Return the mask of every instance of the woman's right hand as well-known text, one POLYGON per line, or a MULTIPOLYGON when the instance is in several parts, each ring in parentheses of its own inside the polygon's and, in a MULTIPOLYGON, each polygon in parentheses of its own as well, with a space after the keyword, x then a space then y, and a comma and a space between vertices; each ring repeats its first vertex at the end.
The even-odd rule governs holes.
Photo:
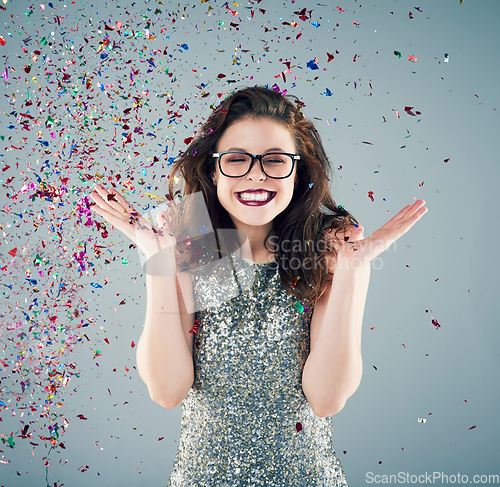
POLYGON ((152 225, 143 217, 115 190, 111 188, 109 190, 97 184, 94 191, 90 196, 96 204, 90 207, 94 211, 103 217, 111 224, 122 232, 142 250, 148 259, 160 251, 172 246, 172 255, 176 243, 176 239, 170 229, 167 219, 167 213, 164 211, 160 211, 157 216, 157 222, 156 227, 152 225))

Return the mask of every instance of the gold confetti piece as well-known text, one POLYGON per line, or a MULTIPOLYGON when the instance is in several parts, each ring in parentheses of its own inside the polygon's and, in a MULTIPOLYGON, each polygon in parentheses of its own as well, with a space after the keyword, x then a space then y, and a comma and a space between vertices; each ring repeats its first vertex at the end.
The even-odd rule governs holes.
POLYGON ((166 198, 163 198, 159 196, 149 193, 145 193, 145 196, 147 196, 157 199, 164 200, 165 202, 166 198))

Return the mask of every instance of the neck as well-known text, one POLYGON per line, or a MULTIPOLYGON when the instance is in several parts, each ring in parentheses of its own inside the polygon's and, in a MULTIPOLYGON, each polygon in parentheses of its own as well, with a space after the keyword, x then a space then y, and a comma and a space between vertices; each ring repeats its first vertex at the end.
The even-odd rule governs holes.
POLYGON ((245 224, 239 221, 234 221, 235 224, 238 230, 243 231, 248 236, 248 240, 250 247, 252 259, 257 262, 266 261, 272 259, 274 254, 268 251, 264 246, 264 239, 272 228, 272 222, 262 226, 254 226, 245 224))

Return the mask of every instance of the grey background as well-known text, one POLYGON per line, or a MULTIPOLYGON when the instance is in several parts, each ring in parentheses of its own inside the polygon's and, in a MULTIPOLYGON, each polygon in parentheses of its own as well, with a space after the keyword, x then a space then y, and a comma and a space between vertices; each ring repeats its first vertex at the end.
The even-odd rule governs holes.
MULTIPOLYGON (((367 472, 390 475, 441 472, 448 475, 500 474, 498 405, 499 395, 498 259, 495 254, 499 233, 496 218, 499 173, 496 141, 499 128, 498 60, 500 5, 498 1, 382 2, 311 3, 267 1, 229 6, 240 13, 233 17, 221 1, 187 3, 139 1, 126 9, 114 1, 53 2, 54 8, 24 1, 8 2, 0 13, 5 46, 0 48, 5 65, 11 68, 8 85, 2 79, 1 167, 12 166, 0 178, 17 177, 0 193, 1 221, 5 234, 0 246, 2 265, 14 261, 18 273, 2 274, 5 300, 1 309, 3 359, 15 360, 15 332, 7 330, 6 324, 22 317, 34 295, 23 280, 42 240, 58 242, 46 219, 35 234, 33 223, 49 202, 20 195, 17 203, 6 195, 37 179, 29 172, 19 173, 30 161, 32 168, 46 158, 35 138, 39 129, 49 143, 51 171, 46 170, 50 184, 61 186, 52 166, 58 162, 70 189, 56 210, 66 246, 74 252, 79 241, 107 246, 100 260, 89 250, 86 272, 60 267, 70 281, 78 283, 81 315, 95 322, 78 332, 86 335, 60 363, 76 363, 79 374, 55 397, 65 405, 49 411, 64 415, 70 423, 60 439, 67 448, 50 451, 48 473, 43 463, 49 450, 37 435, 47 436, 46 419, 23 408, 30 396, 16 402, 13 361, 1 371, 3 408, 0 432, 8 436, 14 431, 15 448, 1 444, 0 484, 7 486, 44 485, 46 474, 50 485, 166 485, 173 464, 180 432, 180 406, 169 411, 152 402, 135 366, 135 347, 142 330, 146 306, 145 279, 129 241, 108 225, 109 238, 76 220, 73 203, 87 195, 94 181, 82 181, 77 174, 103 175, 102 184, 112 172, 135 177, 134 190, 122 194, 136 207, 159 202, 144 196, 146 192, 164 195, 168 157, 176 157, 222 94, 252 84, 277 84, 307 103, 304 112, 316 124, 335 169, 333 197, 363 223, 367 237, 405 206, 422 197, 430 211, 405 235, 382 255, 382 268, 373 271, 364 315, 362 345, 364 371, 361 386, 335 418, 334 444, 350 486, 365 485, 367 472), (23 105, 28 85, 33 99, 52 104, 67 132, 52 139, 43 125, 47 115, 30 108, 43 124, 23 132, 15 113, 26 113, 23 105), (112 93, 135 96, 149 89, 136 113, 144 120, 131 122, 157 137, 138 134, 123 150, 117 117, 134 102, 112 93), (81 156, 65 157, 70 170, 54 155, 66 134, 80 147, 96 147, 88 168, 78 172, 74 166, 81 156), (82 100, 97 107, 99 131, 78 131, 83 124, 67 115, 79 110, 70 90, 77 86, 82 100), (31 61, 20 45, 33 54, 42 35, 55 40, 47 65, 31 61), (96 52, 105 35, 123 43, 104 63, 96 52), (72 75, 65 95, 46 79, 46 67, 62 80, 60 68, 72 75), (125 31, 145 32, 143 15, 155 20, 150 29, 156 40, 126 36, 125 31), (121 34, 104 30, 104 24, 134 20, 121 34), (28 418, 37 448, 18 436, 28 418), (25 245, 26 262, 10 257, 7 250, 25 245), (67 66, 71 44, 86 63, 67 66), (84 74, 92 78, 94 100, 81 86, 84 74), (293 12, 312 8, 311 18, 302 22, 293 12), (295 65, 285 79, 275 77, 286 67, 279 60, 295 65), (130 87, 130 66, 141 70, 130 87), (416 118, 405 113, 405 105, 421 112, 416 118), (309 70, 306 63, 317 57, 319 69, 309 70), (147 58, 153 58, 157 67, 147 74, 147 58), (173 97, 170 105, 156 95, 168 93, 173 97), (21 69, 29 61, 34 66, 28 76, 21 69), (167 47, 168 54, 160 57, 151 51, 167 47), (181 112, 182 118, 167 116, 166 109, 181 112), (209 96, 200 100, 200 82, 209 96), (97 83, 116 85, 103 92, 97 83), (137 184, 145 167, 144 187, 137 184), (177 81, 159 70, 166 67, 177 81), (336 59, 327 63, 327 49, 336 59), (53 15, 64 16, 59 26, 53 15), (92 288, 90 282, 99 282, 101 289, 92 288), (298 21, 298 28, 282 24, 298 21), (152 168, 154 154, 161 159, 152 168), (409 63, 408 54, 420 59, 409 63), (30 77, 36 76, 40 92, 30 77)), ((54 243, 44 254, 62 263, 71 259, 54 243)), ((44 399, 44 393, 34 387, 32 396, 44 399)))

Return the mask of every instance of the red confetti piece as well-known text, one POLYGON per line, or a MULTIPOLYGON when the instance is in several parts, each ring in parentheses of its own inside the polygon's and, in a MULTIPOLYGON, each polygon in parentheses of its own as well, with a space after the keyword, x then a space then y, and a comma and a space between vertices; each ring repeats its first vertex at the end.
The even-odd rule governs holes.
POLYGON ((478 425, 473 425, 473 426, 468 429, 470 430, 475 429, 477 426, 478 425))
POLYGON ((445 158, 447 159, 444 159, 445 164, 446 163, 450 161, 450 158, 445 158))
POLYGON ((238 11, 235 11, 230 8, 229 7, 227 3, 226 2, 226 7, 230 14, 234 16, 237 16, 238 15, 238 11))
POLYGON ((136 345, 134 341, 131 342, 131 346, 133 349, 136 345))
POLYGON ((337 10, 345 13, 345 10, 339 6, 337 6, 337 10))
POLYGON ((189 330, 189 333, 194 334, 196 334, 199 328, 199 321, 200 320, 196 319, 191 330, 189 330))
POLYGON ((301 428, 303 428, 301 423, 299 422, 297 422, 296 425, 296 431, 299 432, 303 429, 301 428))
POLYGON ((0 44, 1 46, 5 46, 6 44, 6 43, 5 39, 1 36, 0 37, 0 44))
POLYGON ((409 115, 414 116, 422 114, 420 113, 422 112, 416 111, 415 113, 412 111, 414 107, 405 106, 405 112, 409 115))
POLYGON ((13 257, 15 257, 16 254, 18 249, 17 248, 17 247, 7 252, 13 257))
POLYGON ((78 417, 78 418, 83 420, 87 420, 86 416, 85 418, 83 414, 80 414, 76 416, 78 417))
POLYGON ((164 437, 160 437, 159 439, 158 437, 158 441, 160 441, 164 439, 164 437))
POLYGON ((408 56, 408 61, 410 61, 414 62, 420 58, 415 57, 411 55, 408 56))
POLYGON ((347 451, 343 451, 343 454, 347 454, 347 451))
POLYGON ((403 347, 406 348, 405 345, 406 344, 402 344, 403 347))
POLYGON ((327 52, 328 60, 327 62, 329 62, 334 59, 334 55, 331 54, 327 52))
POLYGON ((433 318, 432 319, 432 324, 437 328, 435 329, 439 329, 441 326, 438 322, 438 321, 433 318))
POLYGON ((368 193, 368 197, 370 198, 372 202, 374 201, 373 192, 374 191, 369 191, 368 193))
POLYGON ((412 19, 413 19, 413 15, 412 12, 409 12, 409 18, 412 19))

